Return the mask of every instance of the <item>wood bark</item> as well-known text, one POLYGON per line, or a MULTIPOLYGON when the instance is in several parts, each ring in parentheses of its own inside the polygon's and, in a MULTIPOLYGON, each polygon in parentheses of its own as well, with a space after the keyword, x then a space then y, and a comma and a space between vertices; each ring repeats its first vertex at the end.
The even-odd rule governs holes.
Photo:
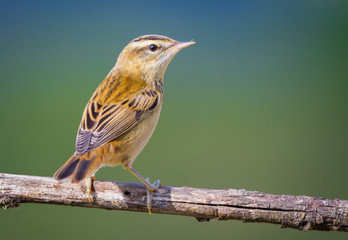
MULTIPOLYGON (((170 214, 194 217, 200 221, 219 220, 241 220, 245 222, 260 222, 278 224, 283 228, 293 228, 305 231, 311 230, 340 231, 348 232, 348 201, 337 199, 333 200, 304 196, 281 195, 267 194, 262 192, 230 189, 217 190, 211 189, 202 189, 186 187, 178 187, 162 186, 153 194, 152 213, 170 214)), ((95 181, 92 196, 95 201, 89 203, 85 186, 68 182, 59 182, 49 177, 18 175, 0 173, 0 206, 4 209, 18 206, 22 203, 40 203, 117 210, 147 212, 146 201, 146 190, 145 185, 134 183, 95 181)))

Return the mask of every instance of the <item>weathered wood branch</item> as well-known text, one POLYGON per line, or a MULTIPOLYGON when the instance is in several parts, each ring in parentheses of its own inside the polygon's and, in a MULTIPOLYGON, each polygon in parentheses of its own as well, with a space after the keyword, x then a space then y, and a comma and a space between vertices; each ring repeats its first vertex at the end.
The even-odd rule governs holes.
MULTIPOLYGON (((155 192, 152 204, 152 213, 159 213, 196 217, 199 221, 207 221, 211 219, 220 220, 241 220, 245 222, 259 222, 279 224, 283 227, 305 230, 348 231, 348 201, 336 199, 332 200, 305 196, 275 195, 252 191, 229 189, 219 190, 162 186, 155 192)), ((89 203, 84 186, 67 182, 58 182, 51 178, 0 173, 0 205, 5 209, 13 207, 18 207, 20 203, 41 203, 118 210, 147 212, 146 203, 146 190, 143 184, 117 182, 95 181, 93 194, 94 202, 89 203)))

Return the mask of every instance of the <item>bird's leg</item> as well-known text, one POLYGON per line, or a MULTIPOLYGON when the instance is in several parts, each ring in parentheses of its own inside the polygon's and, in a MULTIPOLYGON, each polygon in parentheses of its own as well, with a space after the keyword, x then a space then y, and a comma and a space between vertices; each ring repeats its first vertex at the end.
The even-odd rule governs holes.
POLYGON ((149 214, 151 214, 152 202, 153 196, 153 192, 157 190, 159 188, 160 184, 160 180, 155 181, 152 185, 150 182, 150 180, 151 179, 147 178, 146 179, 139 174, 134 168, 130 167, 129 167, 125 164, 123 164, 124 168, 131 172, 134 175, 147 187, 147 206, 149 214))
POLYGON ((88 178, 84 181, 86 181, 86 186, 88 197, 88 199, 90 203, 93 202, 93 196, 91 197, 93 182, 95 180, 95 176, 93 174, 93 176, 88 178))

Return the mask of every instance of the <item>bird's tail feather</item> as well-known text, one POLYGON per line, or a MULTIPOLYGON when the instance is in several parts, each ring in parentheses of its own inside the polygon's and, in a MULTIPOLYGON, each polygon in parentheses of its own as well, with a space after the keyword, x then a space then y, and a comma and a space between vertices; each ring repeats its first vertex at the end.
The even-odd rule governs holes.
POLYGON ((88 159, 88 155, 85 154, 77 157, 73 155, 54 175, 55 180, 61 180, 69 177, 71 178, 71 182, 76 183, 77 183, 87 178, 92 176, 99 168, 101 164, 100 165, 100 161, 94 156, 92 158, 88 159))

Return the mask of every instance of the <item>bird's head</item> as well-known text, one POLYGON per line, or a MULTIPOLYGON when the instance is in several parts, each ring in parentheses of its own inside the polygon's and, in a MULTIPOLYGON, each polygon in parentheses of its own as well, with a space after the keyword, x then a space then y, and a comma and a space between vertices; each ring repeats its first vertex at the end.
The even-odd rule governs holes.
POLYGON ((194 41, 184 42, 179 42, 170 38, 164 36, 158 35, 144 35, 133 40, 126 46, 118 58, 117 62, 115 67, 119 69, 125 70, 129 72, 134 72, 134 74, 140 74, 143 78, 148 79, 162 78, 167 67, 169 63, 176 54, 182 49, 196 43, 194 41))

